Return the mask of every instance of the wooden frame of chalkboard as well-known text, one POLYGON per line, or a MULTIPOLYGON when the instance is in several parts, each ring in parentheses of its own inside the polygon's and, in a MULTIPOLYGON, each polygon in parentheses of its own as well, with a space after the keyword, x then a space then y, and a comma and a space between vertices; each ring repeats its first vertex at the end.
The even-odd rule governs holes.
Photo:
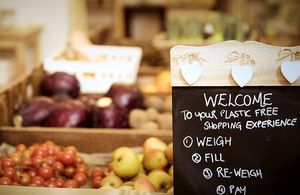
POLYGON ((228 41, 212 45, 199 47, 176 46, 171 49, 171 62, 173 113, 174 174, 174 195, 189 194, 216 195, 229 194, 292 194, 299 193, 297 180, 300 173, 300 88, 300 46, 290 47, 282 47, 272 46, 252 41, 248 42, 228 41))

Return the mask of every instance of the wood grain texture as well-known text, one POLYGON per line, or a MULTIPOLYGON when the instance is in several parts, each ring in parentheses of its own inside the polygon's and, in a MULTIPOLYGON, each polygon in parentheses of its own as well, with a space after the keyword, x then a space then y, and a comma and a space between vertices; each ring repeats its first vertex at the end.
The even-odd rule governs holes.
MULTIPOLYGON (((284 77, 280 69, 281 64, 285 61, 291 60, 291 57, 289 56, 279 61, 279 53, 282 49, 287 48, 295 51, 300 51, 300 46, 286 47, 273 46, 253 41, 242 42, 234 41, 226 41, 208 46, 200 46, 196 47, 192 46, 175 46, 170 50, 171 58, 171 73, 172 81, 171 83, 173 87, 178 86, 189 86, 181 75, 180 64, 187 63, 187 59, 183 60, 183 55, 186 55, 194 53, 198 53, 199 57, 205 59, 201 66, 203 71, 201 77, 191 86, 237 86, 231 75, 231 70, 234 65, 240 65, 240 59, 232 62, 225 62, 229 54, 234 51, 247 54, 251 56, 255 60, 255 64, 249 64, 254 70, 253 76, 246 86, 300 86, 300 79, 298 78, 294 83, 290 84, 284 77)), ((294 59, 299 61, 299 57, 294 59)))

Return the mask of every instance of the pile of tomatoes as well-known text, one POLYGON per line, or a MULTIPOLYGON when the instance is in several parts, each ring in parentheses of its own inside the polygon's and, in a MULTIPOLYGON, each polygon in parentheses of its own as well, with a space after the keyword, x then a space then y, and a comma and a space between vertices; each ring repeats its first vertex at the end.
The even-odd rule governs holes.
POLYGON ((55 144, 53 141, 47 141, 43 143, 36 143, 28 147, 23 144, 17 145, 15 153, 0 158, 0 185, 19 185, 26 186, 49 187, 77 188, 87 183, 88 175, 89 171, 88 167, 85 163, 84 158, 79 153, 75 146, 68 146, 64 148, 55 144))

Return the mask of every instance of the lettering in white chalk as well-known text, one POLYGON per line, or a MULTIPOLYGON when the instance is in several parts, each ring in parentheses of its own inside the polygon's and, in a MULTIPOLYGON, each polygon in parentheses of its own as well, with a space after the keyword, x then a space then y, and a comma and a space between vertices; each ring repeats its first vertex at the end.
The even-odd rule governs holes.
POLYGON ((250 129, 248 130, 259 128, 263 129, 271 127, 272 128, 278 127, 295 126, 295 125, 297 122, 297 118, 292 118, 294 119, 285 118, 287 119, 282 119, 268 120, 264 120, 252 121, 248 120, 245 125, 246 129, 250 129))
POLYGON ((252 95, 237 94, 236 96, 232 96, 232 94, 222 93, 216 94, 213 96, 207 96, 204 92, 204 98, 206 107, 212 106, 213 107, 220 106, 227 107, 233 107, 238 106, 236 107, 255 105, 253 104, 257 104, 261 107, 264 107, 272 105, 272 102, 270 102, 270 96, 272 96, 272 93, 264 93, 260 92, 259 94, 250 96, 252 95))
POLYGON ((232 138, 230 137, 221 136, 215 137, 205 136, 201 139, 198 137, 196 137, 197 145, 199 147, 217 147, 232 146, 232 138))

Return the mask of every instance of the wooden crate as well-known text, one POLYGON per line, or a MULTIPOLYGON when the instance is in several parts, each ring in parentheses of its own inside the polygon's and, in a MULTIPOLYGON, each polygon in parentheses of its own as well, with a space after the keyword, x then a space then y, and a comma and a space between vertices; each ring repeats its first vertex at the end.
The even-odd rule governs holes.
POLYGON ((39 84, 44 74, 44 70, 38 69, 31 74, 24 75, 5 87, 0 89, 0 143, 5 142, 12 145, 16 145, 22 143, 30 145, 36 142, 40 143, 48 140, 52 140, 57 144, 63 146, 73 145, 83 152, 89 153, 110 152, 120 146, 127 146, 132 147, 137 146, 141 146, 145 139, 152 136, 160 138, 168 144, 172 141, 172 130, 153 130, 131 129, 111 129, 89 128, 61 128, 39 127, 14 127, 12 124, 12 118, 16 109, 20 106, 22 102, 30 98, 39 94, 39 84))

